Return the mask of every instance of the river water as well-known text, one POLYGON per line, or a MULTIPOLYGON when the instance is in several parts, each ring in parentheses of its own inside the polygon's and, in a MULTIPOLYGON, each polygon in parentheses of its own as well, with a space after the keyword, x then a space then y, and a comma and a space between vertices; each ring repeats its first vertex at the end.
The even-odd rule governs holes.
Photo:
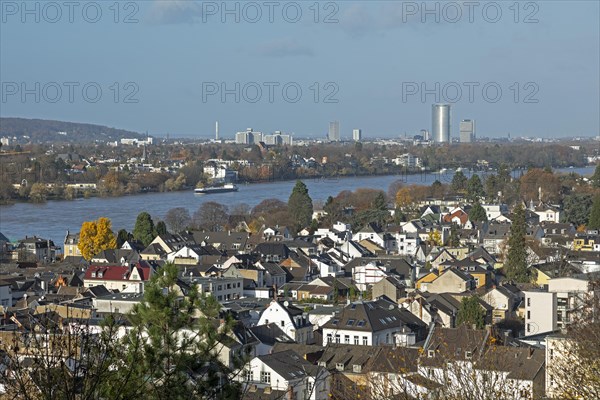
MULTIPOLYGON (((47 239, 53 240, 56 245, 61 247, 67 230, 78 232, 83 222, 103 217, 110 218, 115 232, 123 228, 132 231, 137 215, 142 211, 148 211, 155 220, 163 218, 168 210, 175 207, 186 207, 192 215, 205 201, 214 201, 230 206, 246 202, 251 208, 265 199, 272 198, 287 201, 296 181, 276 182, 239 185, 239 191, 232 193, 222 193, 206 195, 196 195, 190 191, 145 194, 113 198, 94 198, 71 201, 49 201, 43 204, 19 203, 0 207, 0 231, 12 241, 35 235, 47 239)), ((405 184, 416 184, 429 185, 437 179, 444 183, 450 183, 455 172, 451 170, 443 173, 432 173, 412 175, 398 175, 359 177, 346 177, 333 180, 304 180, 314 201, 325 201, 328 196, 334 196, 344 190, 355 190, 359 188, 372 188, 386 191, 391 183, 401 179, 405 184)), ((561 172, 573 172, 588 176, 593 175, 594 167, 557 170, 561 172)), ((479 173, 483 179, 486 173, 479 173)), ((519 171, 512 174, 518 177, 519 171)), ((464 175, 471 175, 466 170, 464 175)))

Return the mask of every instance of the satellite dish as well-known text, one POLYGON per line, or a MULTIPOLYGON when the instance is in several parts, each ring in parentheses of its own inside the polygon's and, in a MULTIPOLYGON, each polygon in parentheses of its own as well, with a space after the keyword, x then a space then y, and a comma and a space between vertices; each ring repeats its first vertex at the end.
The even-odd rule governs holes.
POLYGON ((288 300, 284 301, 284 306, 287 307, 289 306, 289 302, 287 301, 288 300))

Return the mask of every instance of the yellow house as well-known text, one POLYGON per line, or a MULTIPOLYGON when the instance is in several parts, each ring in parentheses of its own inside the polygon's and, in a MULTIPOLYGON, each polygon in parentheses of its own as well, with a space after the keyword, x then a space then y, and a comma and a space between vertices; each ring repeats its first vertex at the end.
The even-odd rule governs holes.
POLYGON ((531 267, 531 268, 533 283, 540 286, 547 285, 550 279, 552 279, 552 278, 551 274, 547 273, 540 269, 534 266, 531 267))
POLYGON ((550 279, 561 277, 569 276, 580 272, 572 265, 565 261, 557 261, 555 262, 550 262, 532 265, 531 267, 533 284, 541 285, 547 285, 550 279))
POLYGON ((467 273, 473 277, 475 281, 475 285, 476 289, 483 287, 490 287, 493 283, 493 274, 481 266, 469 266, 471 267, 458 268, 463 272, 467 273))
POLYGON ((63 257, 81 257, 81 253, 78 247, 79 233, 71 234, 68 230, 64 242, 64 252, 63 257))
POLYGON ((437 270, 433 270, 427 274, 416 281, 416 289, 420 289, 421 285, 425 283, 430 283, 434 281, 434 280, 438 278, 438 272, 437 270))
POLYGON ((574 238, 573 243, 573 250, 578 251, 594 251, 596 244, 600 243, 600 238, 595 235, 579 235, 574 238))
POLYGON ((453 267, 457 268, 462 272, 471 275, 475 281, 475 286, 477 289, 483 287, 490 287, 494 281, 494 273, 488 269, 486 265, 482 265, 475 261, 469 258, 464 259, 459 261, 450 261, 439 265, 440 272, 448 268, 453 267))

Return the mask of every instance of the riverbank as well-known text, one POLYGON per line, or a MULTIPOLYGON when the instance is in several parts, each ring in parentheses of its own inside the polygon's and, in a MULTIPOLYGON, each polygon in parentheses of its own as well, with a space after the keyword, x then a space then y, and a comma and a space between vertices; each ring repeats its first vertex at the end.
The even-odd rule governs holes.
MULTIPOLYGON (((286 181, 239 185, 239 192, 223 193, 199 196, 194 195, 193 191, 179 192, 148 193, 141 196, 134 195, 119 197, 98 197, 77 201, 49 201, 45 203, 28 203, 24 202, 0 206, 0 231, 11 240, 17 240, 27 236, 35 235, 53 240, 60 247, 67 230, 78 232, 83 222, 103 217, 110 218, 113 224, 113 230, 126 229, 132 231, 137 215, 142 211, 148 211, 155 221, 163 219, 169 209, 177 207, 185 207, 192 215, 204 202, 213 201, 232 207, 245 202, 250 208, 255 206, 265 199, 272 198, 287 202, 295 181, 286 181)), ((387 191, 390 184, 401 179, 405 185, 431 185, 436 179, 446 183, 451 183, 453 173, 442 174, 424 174, 405 176, 396 175, 340 178, 336 180, 308 180, 304 181, 314 202, 324 202, 328 196, 334 196, 345 190, 355 191, 360 188, 372 188, 387 191)), ((596 167, 589 167, 585 169, 567 169, 563 172, 574 172, 584 175, 591 175, 596 167)))
MULTIPOLYGON (((456 170, 444 168, 436 171, 427 170, 423 171, 403 171, 400 173, 384 173, 344 175, 334 176, 323 175, 302 177, 287 179, 255 180, 249 181, 239 181, 238 185, 248 185, 265 184, 281 182, 294 182, 297 180, 302 180, 306 182, 313 181, 324 181, 331 182, 343 179, 348 179, 376 177, 398 177, 399 180, 407 181, 409 177, 421 177, 421 182, 427 181, 426 176, 429 175, 444 183, 449 183, 456 170)), ((49 195, 42 201, 36 201, 20 198, 8 200, 0 200, 0 206, 8 206, 21 203, 30 204, 43 204, 50 201, 65 202, 87 200, 95 198, 115 198, 132 197, 152 194, 186 192, 193 191, 194 187, 187 186, 179 190, 165 191, 149 190, 132 193, 120 193, 116 195, 103 195, 97 192, 87 190, 70 199, 53 195, 49 195)), ((584 176, 591 176, 595 170, 595 165, 583 167, 555 168, 554 171, 558 173, 577 173, 584 176)), ((493 169, 477 170, 474 172, 484 176, 497 172, 493 169)), ((518 169, 511 171, 514 178, 518 177, 521 172, 525 172, 525 169, 518 169)), ((473 173, 473 170, 460 169, 462 172, 469 176, 473 173)))

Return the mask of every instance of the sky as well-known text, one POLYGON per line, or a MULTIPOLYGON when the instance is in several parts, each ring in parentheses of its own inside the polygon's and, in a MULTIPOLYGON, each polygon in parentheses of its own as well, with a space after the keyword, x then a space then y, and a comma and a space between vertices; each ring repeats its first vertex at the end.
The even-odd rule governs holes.
POLYGON ((347 1, 334 2, 298 1, 121 1, 26 2, 0 0, 0 116, 49 119, 100 124, 164 137, 206 137, 214 135, 215 121, 219 121, 220 137, 233 138, 235 133, 250 127, 261 132, 285 131, 299 137, 326 137, 329 121, 339 120, 342 138, 350 139, 353 127, 362 129, 364 138, 411 136, 431 127, 431 104, 439 102, 452 104, 452 136, 457 136, 461 119, 476 119, 477 137, 528 136, 542 137, 595 136, 600 134, 600 1, 477 2, 347 1))

